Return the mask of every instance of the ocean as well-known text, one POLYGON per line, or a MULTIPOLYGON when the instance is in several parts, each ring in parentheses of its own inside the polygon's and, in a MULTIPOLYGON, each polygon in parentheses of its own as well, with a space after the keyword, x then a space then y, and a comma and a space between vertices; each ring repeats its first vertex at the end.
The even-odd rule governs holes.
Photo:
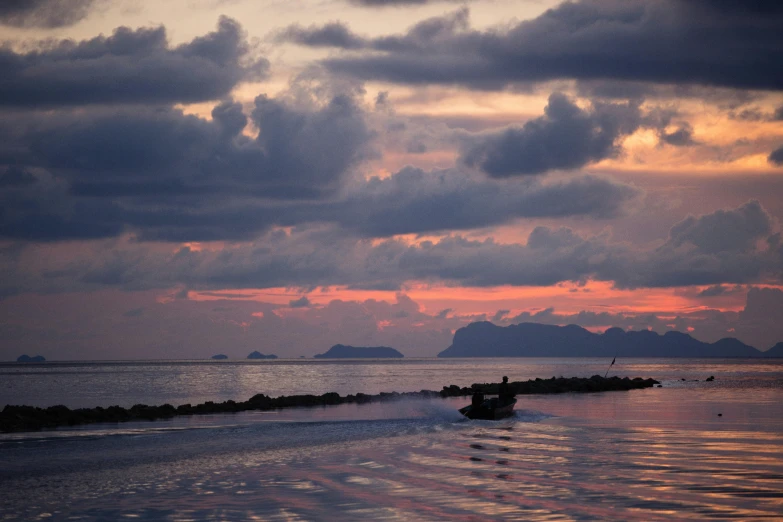
MULTIPOLYGON (((626 392, 520 396, 514 417, 500 421, 470 421, 457 412, 470 398, 422 400, 174 418, 163 421, 97 425, 37 432, 0 434, 0 520, 473 520, 597 520, 780 519, 783 514, 783 361, 726 359, 619 359, 608 374, 659 379, 664 387, 626 392)), ((610 361, 594 359, 424 359, 341 361, 325 360, 69 362, 34 364, 0 364, 0 404, 79 407, 245 400, 257 393, 273 395, 439 390, 443 385, 498 381, 505 374, 513 381, 539 378, 604 375, 610 361)))

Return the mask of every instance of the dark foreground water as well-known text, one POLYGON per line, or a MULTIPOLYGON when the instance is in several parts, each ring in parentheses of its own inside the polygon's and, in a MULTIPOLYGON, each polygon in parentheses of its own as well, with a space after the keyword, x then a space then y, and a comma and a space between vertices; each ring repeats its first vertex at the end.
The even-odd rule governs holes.
MULTIPOLYGON (((88 426, 74 430, 0 435, 0 520, 494 520, 585 520, 780 519, 783 508, 783 366, 780 362, 637 360, 616 367, 616 374, 659 378, 665 387, 627 392, 520 397, 515 417, 498 422, 465 420, 455 410, 469 399, 418 401, 184 418, 150 423, 88 426), (716 382, 703 382, 711 374, 716 382)), ((258 392, 274 395, 324 391, 357 392, 402 391, 492 380, 494 375, 508 374, 511 379, 603 373, 607 368, 598 361, 551 360, 425 361, 306 364, 300 362, 226 366, 237 381, 228 387, 243 400, 258 392), (261 370, 286 376, 271 389, 251 384, 261 370), (385 389, 389 373, 402 385, 385 389), (354 388, 341 387, 355 374, 354 388)), ((25 367, 25 375, 14 374, 18 366, 0 366, 3 389, 53 389, 48 379, 76 383, 83 368, 93 387, 102 382, 104 395, 118 400, 133 365, 25 367)), ((165 397, 163 370, 141 378, 147 388, 131 392, 154 403, 183 401, 165 397)), ((225 367, 210 364, 168 364, 170 378, 185 383, 225 367)), ((86 390, 76 384, 51 396, 49 402, 80 406, 86 390)), ((187 395, 187 402, 198 402, 217 385, 204 381, 202 392, 187 395)))

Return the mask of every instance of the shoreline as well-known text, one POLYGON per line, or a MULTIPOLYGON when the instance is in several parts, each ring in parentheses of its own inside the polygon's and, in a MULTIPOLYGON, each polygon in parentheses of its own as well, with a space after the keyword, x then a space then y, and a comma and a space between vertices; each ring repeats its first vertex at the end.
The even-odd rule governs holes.
MULTIPOLYGON (((416 392, 383 392, 373 395, 360 393, 344 396, 331 392, 320 395, 293 395, 274 398, 258 393, 246 401, 240 402, 229 400, 218 403, 210 401, 198 405, 184 404, 176 407, 170 404, 155 406, 137 404, 129 408, 117 406, 71 409, 63 405, 57 405, 46 408, 20 405, 6 405, 0 413, 0 433, 35 431, 60 427, 99 423, 118 423, 142 420, 152 421, 172 418, 176 416, 221 413, 236 413, 255 410, 264 411, 297 407, 314 407, 355 403, 362 404, 395 400, 406 398, 418 398, 422 399, 470 396, 476 391, 489 395, 497 395, 499 383, 476 383, 467 388, 454 385, 445 386, 439 391, 423 390, 416 392)), ((518 395, 570 393, 589 393, 650 388, 661 383, 653 379, 612 377, 608 378, 595 375, 589 378, 568 378, 534 379, 509 383, 510 388, 518 395)))

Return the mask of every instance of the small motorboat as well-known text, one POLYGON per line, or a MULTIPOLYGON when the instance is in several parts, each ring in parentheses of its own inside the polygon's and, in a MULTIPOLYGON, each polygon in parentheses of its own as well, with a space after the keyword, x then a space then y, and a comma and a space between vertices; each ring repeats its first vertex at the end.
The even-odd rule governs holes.
POLYGON ((492 398, 484 401, 477 405, 471 404, 460 409, 458 411, 470 419, 493 420, 498 420, 513 415, 513 409, 517 401, 513 399, 509 403, 501 404, 498 398, 492 398))

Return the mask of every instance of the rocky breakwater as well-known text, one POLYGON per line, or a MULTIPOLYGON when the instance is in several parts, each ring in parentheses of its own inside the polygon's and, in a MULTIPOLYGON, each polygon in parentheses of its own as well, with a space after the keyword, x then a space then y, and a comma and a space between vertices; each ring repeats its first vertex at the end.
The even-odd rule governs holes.
POLYGON ((116 423, 133 421, 166 419, 181 415, 195 415, 219 413, 235 413, 254 410, 271 410, 295 407, 312 407, 356 403, 360 404, 396 400, 404 398, 434 398, 442 396, 439 392, 424 390, 417 392, 394 392, 371 395, 360 393, 344 396, 331 392, 320 395, 301 395, 270 397, 260 393, 245 401, 207 402, 195 405, 186 404, 175 407, 169 404, 158 406, 139 404, 126 408, 118 406, 71 409, 63 405, 52 406, 47 408, 28 406, 7 405, 0 413, 0 432, 38 431, 38 430, 95 423, 116 423))
MULTIPOLYGON (((576 377, 568 378, 563 377, 547 379, 538 378, 525 381, 509 382, 509 387, 516 395, 537 394, 550 394, 576 392, 576 393, 632 390, 636 389, 651 388, 660 383, 653 379, 618 377, 605 378, 597 375, 587 378, 580 378, 576 377)), ((443 388, 440 393, 442 397, 454 397, 471 395, 475 392, 480 392, 489 395, 497 394, 499 383, 479 383, 466 387, 460 387, 453 385, 443 388)))
MULTIPOLYGON (((332 392, 321 395, 300 395, 272 397, 262 394, 255 395, 246 401, 207 402, 195 405, 186 404, 175 407, 169 404, 154 406, 139 404, 126 408, 119 406, 71 409, 61 405, 44 408, 29 406, 6 405, 0 414, 0 432, 20 432, 96 423, 116 423, 133 421, 166 419, 181 415, 196 415, 218 413, 234 413, 256 410, 262 411, 296 407, 315 407, 354 403, 362 404, 397 400, 407 398, 427 398, 467 396, 479 391, 488 394, 496 394, 498 384, 483 383, 461 388, 455 385, 445 386, 440 392, 425 390, 415 392, 367 394, 360 393, 344 396, 332 392)), ((529 381, 509 383, 518 395, 543 393, 592 392, 635 389, 651 387, 659 382, 652 379, 604 378, 598 376, 588 378, 562 378, 547 380, 537 379, 529 381)))

